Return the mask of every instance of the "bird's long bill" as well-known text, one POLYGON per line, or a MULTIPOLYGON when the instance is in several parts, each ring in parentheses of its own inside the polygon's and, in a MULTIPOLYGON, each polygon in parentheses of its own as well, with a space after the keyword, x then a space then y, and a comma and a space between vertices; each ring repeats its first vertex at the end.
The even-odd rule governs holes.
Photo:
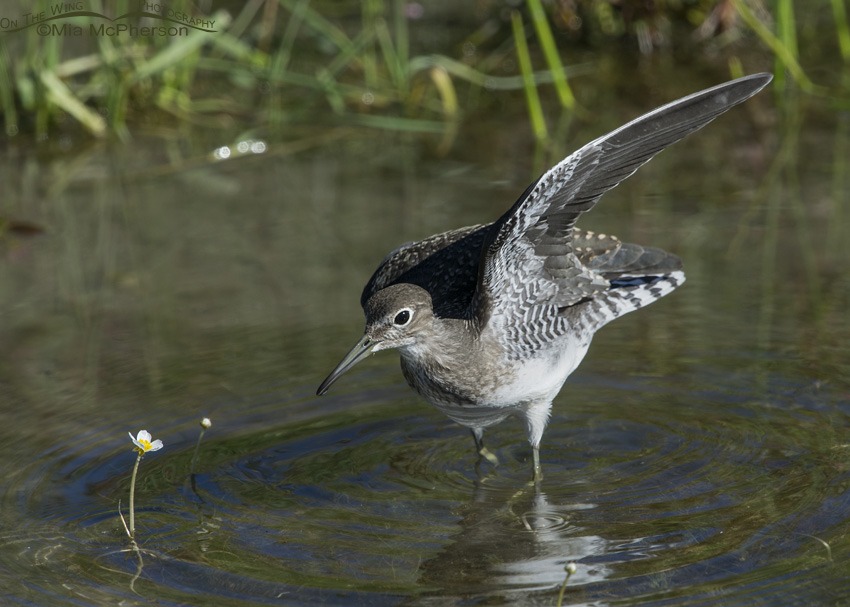
POLYGON ((377 344, 369 338, 368 335, 364 335, 340 362, 327 378, 322 382, 317 391, 317 395, 322 395, 326 393, 329 388, 339 377, 371 353, 372 348, 377 344))

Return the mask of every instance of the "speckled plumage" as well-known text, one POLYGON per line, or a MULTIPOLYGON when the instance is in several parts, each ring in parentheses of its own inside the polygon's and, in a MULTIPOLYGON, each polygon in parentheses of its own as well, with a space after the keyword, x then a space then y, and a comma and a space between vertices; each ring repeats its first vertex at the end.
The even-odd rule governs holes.
POLYGON ((523 419, 534 456, 536 478, 540 478, 537 451, 555 395, 584 356, 594 333, 608 321, 653 302, 673 290, 685 280, 678 257, 656 248, 622 242, 613 236, 578 230, 574 226, 580 215, 592 208, 600 197, 660 151, 761 90, 772 78, 766 73, 732 81, 670 103, 588 144, 542 175, 501 218, 490 224, 457 229, 399 247, 384 259, 365 287, 360 301, 366 314, 366 334, 318 389, 323 394, 334 380, 370 352, 390 348, 399 348, 405 378, 424 398, 454 420, 471 429, 481 452, 483 428, 513 414, 523 419))

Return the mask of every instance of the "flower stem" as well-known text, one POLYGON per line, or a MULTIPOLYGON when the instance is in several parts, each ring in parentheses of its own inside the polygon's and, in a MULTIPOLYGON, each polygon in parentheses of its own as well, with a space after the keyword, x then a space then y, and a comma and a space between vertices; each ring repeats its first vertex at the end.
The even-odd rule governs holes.
POLYGON ((140 451, 134 466, 131 479, 130 498, 129 506, 130 518, 129 528, 130 538, 134 539, 135 528, 134 523, 134 503, 135 485, 137 473, 143 454, 140 451))
POLYGON ((194 474, 200 447, 205 431, 205 428, 202 424, 202 429, 198 438, 192 460, 190 468, 190 474, 194 474))

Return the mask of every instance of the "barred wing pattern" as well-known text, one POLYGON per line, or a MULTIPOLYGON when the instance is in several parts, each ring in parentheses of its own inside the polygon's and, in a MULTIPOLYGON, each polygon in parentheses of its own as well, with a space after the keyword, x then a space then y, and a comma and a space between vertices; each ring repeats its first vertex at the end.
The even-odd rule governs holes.
POLYGON ((495 332, 512 358, 524 358, 561 336, 568 329, 563 313, 566 308, 598 296, 609 289, 610 283, 600 272, 581 263, 575 251, 572 236, 573 228, 580 214, 592 208, 604 193, 632 174, 660 151, 706 125, 718 116, 761 90, 771 79, 770 74, 757 74, 729 82, 686 97, 657 109, 588 144, 542 175, 489 230, 484 245, 474 305, 480 324, 495 323, 495 332))

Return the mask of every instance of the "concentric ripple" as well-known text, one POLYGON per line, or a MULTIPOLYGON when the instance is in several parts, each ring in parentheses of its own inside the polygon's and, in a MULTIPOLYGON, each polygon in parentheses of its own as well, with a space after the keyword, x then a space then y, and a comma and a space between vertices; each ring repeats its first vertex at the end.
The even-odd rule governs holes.
POLYGON ((627 597, 658 605, 771 604, 838 598, 848 588, 840 562, 850 554, 845 525, 850 521, 850 447, 840 439, 850 420, 847 400, 822 388, 771 380, 753 398, 744 382, 725 394, 706 386, 685 386, 648 378, 617 384, 586 380, 570 386, 576 403, 592 392, 594 405, 556 414, 543 442, 544 483, 529 486, 529 450, 518 423, 505 423, 488 432, 487 441, 501 465, 476 464, 469 433, 441 418, 402 389, 346 394, 320 401, 297 395, 286 401, 269 393, 229 414, 228 431, 213 433, 203 443, 198 471, 190 473, 195 436, 187 419, 166 430, 168 449, 143 459, 137 490, 137 550, 131 549, 118 516, 119 499, 125 512, 133 455, 113 427, 93 431, 82 441, 64 443, 6 474, 1 496, 5 531, 0 538, 0 567, 6 570, 1 591, 11 604, 47 604, 73 600, 80 604, 186 604, 442 604, 491 599, 524 604, 552 604, 565 583, 564 604, 600 604, 627 597), (566 564, 575 563, 576 573, 566 576, 566 564))

